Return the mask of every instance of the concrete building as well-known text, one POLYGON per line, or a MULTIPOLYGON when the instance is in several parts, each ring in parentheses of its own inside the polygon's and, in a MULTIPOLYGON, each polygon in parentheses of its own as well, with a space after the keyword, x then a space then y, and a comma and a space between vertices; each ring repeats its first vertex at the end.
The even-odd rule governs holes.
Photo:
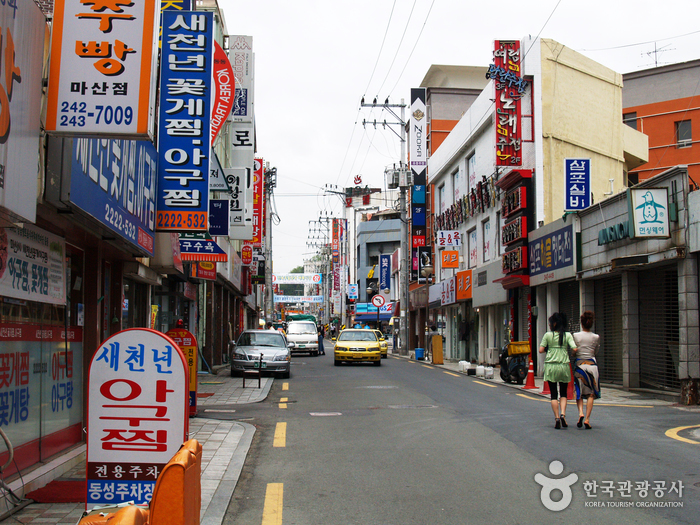
POLYGON ((536 288, 530 288, 530 272, 534 265, 549 265, 553 259, 534 261, 528 254, 528 233, 562 218, 568 207, 566 203, 565 159, 590 159, 590 180, 587 197, 594 203, 625 190, 629 171, 647 160, 646 136, 622 124, 622 76, 550 39, 524 39, 519 46, 522 59, 519 67, 527 87, 517 98, 520 105, 518 160, 513 167, 498 165, 502 148, 497 137, 504 124, 503 115, 494 102, 498 97, 493 79, 483 91, 429 160, 428 176, 434 192, 433 231, 458 231, 463 241, 459 251, 460 264, 454 269, 436 268, 436 281, 443 281, 471 269, 471 299, 457 300, 457 294, 442 294, 437 316, 444 327, 446 358, 493 362, 498 349, 508 338, 529 341, 534 350, 546 328, 546 320, 553 311, 563 310, 577 320, 579 312, 578 286, 572 273, 563 282, 549 271, 536 288))

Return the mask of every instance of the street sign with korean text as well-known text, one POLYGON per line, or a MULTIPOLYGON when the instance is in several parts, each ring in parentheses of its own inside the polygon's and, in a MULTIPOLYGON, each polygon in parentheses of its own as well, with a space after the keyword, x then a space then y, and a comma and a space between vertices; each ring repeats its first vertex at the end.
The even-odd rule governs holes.
POLYGON ((57 0, 54 5, 46 126, 48 132, 74 135, 148 139, 152 137, 156 87, 155 44, 157 36, 159 3, 154 1, 112 3, 101 0, 89 2, 77 0, 57 0))
POLYGON ((156 223, 156 231, 204 231, 208 230, 209 174, 211 147, 211 116, 214 18, 212 12, 189 12, 163 11, 160 92, 158 185, 156 223))
POLYGON ((565 183, 565 211, 576 211, 590 207, 591 183, 590 175, 591 159, 564 159, 565 183))
POLYGON ((188 437, 188 370, 186 360, 177 343, 163 333, 144 328, 124 330, 113 335, 103 342, 93 356, 88 376, 87 471, 87 495, 86 508, 98 505, 113 505, 130 501, 144 505, 150 502, 158 475, 188 437))

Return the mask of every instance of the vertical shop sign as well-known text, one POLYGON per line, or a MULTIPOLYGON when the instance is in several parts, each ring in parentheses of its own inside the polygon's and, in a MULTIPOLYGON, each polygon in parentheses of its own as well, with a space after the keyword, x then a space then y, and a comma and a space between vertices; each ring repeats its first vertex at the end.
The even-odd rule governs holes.
POLYGON ((379 290, 391 290, 391 255, 387 254, 380 254, 379 257, 379 290))
POLYGON ((155 48, 159 3, 154 0, 127 3, 108 2, 104 1, 57 0, 54 5, 46 126, 47 132, 112 137, 116 136, 147 139, 152 136, 156 81, 155 48))
POLYGON ((235 82, 232 68, 227 55, 223 50, 218 42, 214 41, 214 72, 215 98, 212 111, 211 144, 214 145, 218 134, 231 113, 234 102, 234 90, 235 82))
POLYGON ((497 41, 495 42, 494 57, 494 63, 489 66, 486 77, 494 80, 496 108, 496 166, 520 166, 522 162, 521 153, 521 99, 525 93, 528 83, 521 77, 521 58, 520 41, 497 41))
POLYGON ((590 206, 591 185, 590 172, 591 159, 572 159, 568 158, 564 160, 565 182, 565 211, 576 211, 585 209, 590 206))
POLYGON ((253 181, 253 214, 252 227, 253 231, 252 240, 252 245, 257 248, 262 248, 263 244, 263 229, 264 217, 263 212, 264 186, 263 159, 255 159, 255 165, 253 181))
POLYGON ((413 177, 413 185, 411 195, 412 240, 411 245, 413 249, 426 246, 426 187, 427 181, 426 120, 426 88, 412 88, 411 92, 410 125, 409 123, 410 166, 413 177))
POLYGON ((252 36, 235 35, 230 37, 229 59, 232 65, 235 78, 235 99, 233 111, 233 118, 234 122, 252 122, 253 116, 253 75, 254 69, 253 40, 252 36))
POLYGON ((102 343, 92 358, 88 379, 87 474, 87 507, 98 505, 113 505, 130 501, 145 505, 150 502, 158 475, 188 436, 188 370, 186 361, 176 342, 164 334, 144 328, 125 330, 113 335, 102 343))
POLYGON ((208 227, 209 188, 208 184, 211 144, 211 112, 213 52, 213 12, 163 11, 159 130, 159 173, 156 224, 156 231, 206 231, 208 227))
POLYGON ((188 383, 189 395, 189 416, 192 417, 196 416, 197 410, 197 387, 198 359, 198 345, 195 336, 187 330, 182 328, 176 328, 168 331, 166 335, 175 341, 178 345, 185 358, 188 367, 189 379, 188 383))

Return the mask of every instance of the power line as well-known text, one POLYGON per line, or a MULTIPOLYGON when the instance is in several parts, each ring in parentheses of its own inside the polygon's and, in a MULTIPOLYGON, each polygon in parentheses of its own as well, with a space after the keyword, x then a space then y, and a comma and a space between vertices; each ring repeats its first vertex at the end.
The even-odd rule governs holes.
POLYGON ((605 48, 589 49, 581 49, 580 52, 591 52, 604 51, 618 49, 643 45, 669 40, 676 38, 680 38, 691 35, 695 34, 700 33, 700 31, 695 31, 680 35, 643 42, 610 47, 605 48))

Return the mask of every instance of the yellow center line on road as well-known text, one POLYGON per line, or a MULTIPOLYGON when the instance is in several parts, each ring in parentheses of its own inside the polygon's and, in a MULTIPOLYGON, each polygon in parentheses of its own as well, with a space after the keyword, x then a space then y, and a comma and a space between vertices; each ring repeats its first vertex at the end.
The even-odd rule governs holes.
POLYGON ((276 426, 273 441, 273 447, 280 447, 278 448, 286 447, 286 436, 287 422, 279 422, 276 426))
POLYGON ((452 376, 459 377, 460 377, 460 374, 456 374, 451 372, 444 371, 444 373, 445 373, 452 376))
POLYGON ((282 525, 283 507, 283 483, 268 483, 266 490, 264 507, 262 519, 262 525, 282 525))
POLYGON ((289 388, 289 383, 285 382, 282 385, 282 389, 283 391, 287 391, 289 388))
POLYGON ((422 364, 424 365, 421 365, 421 366, 426 368, 433 369, 433 367, 426 365, 422 364))
POLYGON ((549 399, 541 398, 536 398, 526 394, 520 393, 519 393, 515 395, 522 397, 528 399, 545 402, 549 402, 549 399))
POLYGON ((280 402, 284 403, 288 402, 288 398, 286 397, 282 397, 281 399, 280 397, 280 402))
POLYGON ((490 384, 481 381, 475 380, 474 383, 477 384, 490 387, 495 388, 498 386, 490 384))
POLYGON ((279 403, 279 408, 282 409, 287 409, 287 403, 279 403))
POLYGON ((677 427, 670 429, 665 432, 665 435, 673 439, 692 444, 700 444, 700 442, 679 436, 678 433, 681 431, 692 428, 696 428, 700 427, 700 425, 692 425, 690 426, 685 426, 677 427))

